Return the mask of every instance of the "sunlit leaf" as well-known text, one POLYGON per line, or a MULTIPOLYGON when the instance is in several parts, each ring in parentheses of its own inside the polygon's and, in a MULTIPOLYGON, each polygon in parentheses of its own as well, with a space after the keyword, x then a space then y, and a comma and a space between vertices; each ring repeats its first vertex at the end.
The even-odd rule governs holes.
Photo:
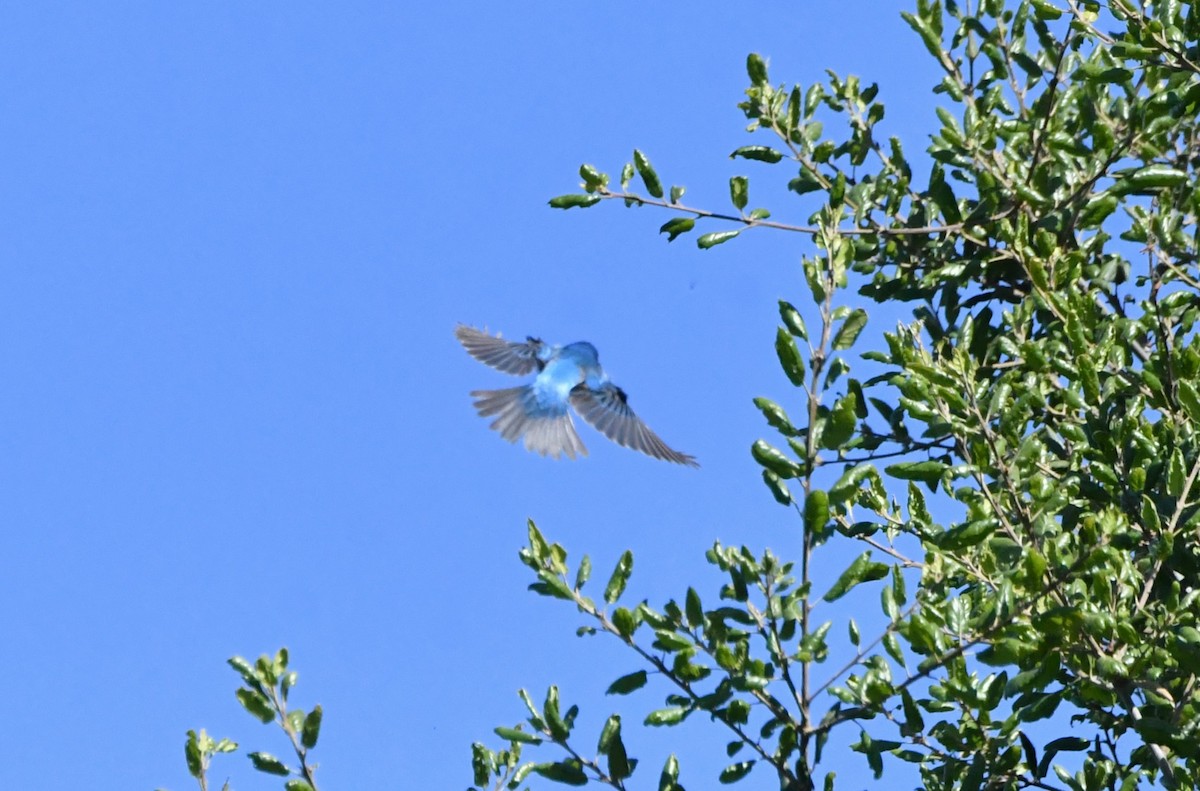
POLYGON ((623 695, 628 694, 642 687, 646 684, 648 676, 646 670, 640 670, 621 677, 611 683, 605 694, 614 694, 623 695))
POLYGON ((701 249, 708 249, 725 242, 739 235, 740 231, 728 231, 712 232, 701 235, 697 240, 697 246, 701 249))
POLYGON ((596 194, 565 194, 550 199, 549 204, 552 208, 565 209, 591 206, 599 202, 603 198, 596 194))
POLYGON ((641 177, 648 193, 656 198, 662 198, 664 194, 663 188, 658 176, 647 157, 639 150, 635 149, 634 154, 634 164, 638 173, 641 177))

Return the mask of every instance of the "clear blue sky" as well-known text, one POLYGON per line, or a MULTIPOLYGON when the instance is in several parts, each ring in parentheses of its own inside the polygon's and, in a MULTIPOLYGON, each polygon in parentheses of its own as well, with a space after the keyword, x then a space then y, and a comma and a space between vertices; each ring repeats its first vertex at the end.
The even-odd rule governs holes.
MULTIPOLYGON (((705 733, 705 723, 642 735, 633 727, 659 698, 603 699, 603 688, 637 663, 614 645, 576 640, 573 609, 526 593, 528 573, 516 560, 529 516, 577 557, 589 551, 602 579, 624 547, 637 554, 630 596, 660 602, 699 580, 720 584, 702 557, 714 540, 795 554, 796 516, 770 499, 747 448, 769 432, 750 400, 759 394, 798 404, 772 354, 777 298, 801 298, 803 239, 756 233, 707 252, 655 235, 668 214, 604 205, 584 212, 547 209, 548 197, 576 190, 582 160, 616 172, 637 145, 694 204, 726 209, 730 174, 751 174, 751 205, 767 204, 779 219, 804 220, 799 205, 764 184, 786 173, 725 157, 749 138, 738 110, 750 50, 770 58, 773 80, 812 83, 827 67, 881 83, 890 130, 919 152, 932 121, 933 64, 897 14, 907 4, 859 0, 834 3, 535 3, 24 3, 0 11, 0 520, 0 700, 0 788, 191 789, 180 747, 193 726, 285 755, 280 737, 241 712, 225 657, 289 647, 302 678, 295 701, 327 709, 318 757, 323 788, 460 788, 470 784, 469 745, 522 715, 515 689, 558 683, 592 729, 613 709, 625 714, 627 743, 649 785, 670 748, 682 751, 687 786, 711 786, 724 743, 693 757, 679 744, 705 733), (467 391, 516 383, 468 358, 451 335, 457 321, 562 343, 587 338, 643 418, 671 445, 700 459, 700 471, 653 461, 580 429, 591 457, 555 464, 504 442, 473 414, 467 391)), ((238 754, 214 767, 240 791, 279 787, 238 754)), ((871 784, 858 758, 837 766, 848 787, 871 784)), ((742 785, 768 789, 776 782, 763 771, 742 785)))

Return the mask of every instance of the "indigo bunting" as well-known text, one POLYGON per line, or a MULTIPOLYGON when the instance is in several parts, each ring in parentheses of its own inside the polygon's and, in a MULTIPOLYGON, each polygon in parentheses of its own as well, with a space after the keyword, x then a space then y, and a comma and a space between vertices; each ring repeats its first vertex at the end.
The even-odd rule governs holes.
POLYGON ((591 343, 580 341, 563 346, 547 344, 531 336, 524 342, 509 341, 460 324, 454 334, 469 353, 478 360, 503 372, 515 375, 537 374, 532 383, 513 388, 471 391, 475 406, 482 417, 496 416, 490 427, 498 431, 504 439, 514 443, 523 437, 526 449, 552 457, 586 455, 587 451, 576 431, 568 407, 572 407, 587 422, 616 443, 659 459, 695 467, 699 466, 694 457, 671 449, 634 414, 624 391, 611 382, 599 363, 597 350, 591 343))

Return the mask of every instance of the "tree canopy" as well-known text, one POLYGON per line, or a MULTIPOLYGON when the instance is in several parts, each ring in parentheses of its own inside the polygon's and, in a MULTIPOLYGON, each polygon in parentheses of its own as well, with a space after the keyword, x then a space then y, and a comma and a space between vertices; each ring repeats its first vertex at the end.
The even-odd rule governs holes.
MULTIPOLYGON (((800 557, 715 544, 706 557, 728 577, 718 592, 683 586, 678 599, 656 606, 623 600, 634 557, 625 553, 599 596, 590 592, 588 558, 575 563, 531 523, 522 560, 536 576, 534 591, 578 607, 585 632, 605 633, 626 646, 642 667, 611 682, 613 695, 666 690, 647 726, 671 726, 691 717, 711 720, 714 748, 731 756, 720 782, 750 778, 791 791, 836 785, 822 750, 833 732, 848 731, 876 778, 913 766, 925 789, 1191 787, 1200 772, 1197 689, 1200 660, 1200 435, 1197 233, 1200 81, 1200 12, 1190 3, 1077 0, 921 2, 904 18, 944 74, 932 91, 938 124, 928 139, 929 174, 917 177, 901 140, 883 135, 884 103, 876 84, 833 74, 806 87, 773 83, 765 57, 749 55, 743 112, 755 141, 732 152, 756 178, 784 180, 796 199, 785 206, 752 208, 749 176, 730 179, 731 210, 692 207, 639 150, 614 180, 593 165, 581 166, 582 191, 549 202, 564 209, 612 203, 662 210, 667 241, 693 237, 701 250, 734 243, 739 233, 797 233, 806 288, 782 302, 775 352, 792 393, 781 399, 755 398, 770 432, 750 447, 771 496, 796 512, 800 557), (879 628, 869 633, 825 606, 847 595, 879 601, 879 628), (867 326, 873 302, 903 307, 910 318, 893 327, 867 326), (845 565, 830 589, 813 589, 814 563, 845 565), (1070 724, 1049 739, 1039 720, 1070 724)), ((474 745, 475 786, 516 789, 536 780, 628 788, 682 789, 676 755, 638 762, 636 742, 616 712, 605 720, 597 746, 576 743, 576 716, 552 685, 545 696, 522 693, 527 719, 515 728, 496 728, 500 746, 474 745)))

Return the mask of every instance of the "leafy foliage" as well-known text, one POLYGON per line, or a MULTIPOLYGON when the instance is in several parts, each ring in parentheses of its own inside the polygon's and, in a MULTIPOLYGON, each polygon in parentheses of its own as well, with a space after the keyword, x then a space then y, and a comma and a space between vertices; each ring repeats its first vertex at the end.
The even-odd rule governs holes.
MULTIPOLYGON (((670 727, 702 711, 730 741, 722 783, 762 774, 789 790, 815 788, 830 732, 846 729, 859 735, 853 747, 878 778, 897 761, 917 768, 924 788, 1190 788, 1199 774, 1200 564, 1200 349, 1194 329, 1200 310, 1197 167, 1200 162, 1200 14, 1192 4, 1122 0, 921 1, 904 18, 942 71, 928 179, 918 182, 900 140, 880 134, 885 111, 875 86, 833 74, 806 89, 772 84, 765 59, 751 54, 743 115, 769 141, 734 150, 738 163, 779 169, 807 217, 806 224, 783 223, 750 204, 750 177, 730 180, 731 214, 682 205, 639 150, 623 169, 619 191, 594 167, 583 174, 585 194, 556 197, 551 205, 585 207, 612 200, 674 212, 661 229, 671 241, 706 225, 696 244, 707 250, 760 227, 802 234, 815 250, 801 263, 806 295, 781 303, 775 350, 792 394, 754 400, 776 437, 751 446, 773 499, 796 510, 804 548, 796 561, 716 544, 706 558, 729 577, 715 606, 690 587, 679 604, 618 606, 633 567, 626 552, 599 606, 583 592, 587 574, 568 580, 567 552, 533 527, 521 560, 537 575, 536 592, 573 602, 592 629, 621 640, 645 667, 615 680, 609 691, 631 695, 656 674, 671 690, 644 724, 670 727), (878 595, 884 626, 872 637, 822 619, 824 603, 866 592, 878 595), (829 590, 812 590, 814 557, 833 552, 853 558, 829 590), (914 319, 882 333, 869 323, 868 301, 908 306, 914 319), (1072 725, 1072 733, 1039 740, 1028 724, 1052 717, 1072 725), (827 668, 831 656, 847 649, 852 661, 827 668), (635 170, 649 195, 629 191, 635 170)), ((475 744, 475 786, 517 789, 530 773, 571 785, 595 781, 622 789, 637 767, 616 724, 590 759, 571 741, 577 709, 560 716, 554 687, 540 710, 526 698, 529 731, 496 730, 509 747, 497 751, 475 744), (521 747, 550 742, 562 752, 560 761, 521 763, 521 747)), ((670 756, 658 788, 679 789, 679 762, 670 756)))
MULTIPOLYGON (((243 685, 236 692, 236 697, 247 712, 264 724, 276 723, 288 738, 299 765, 293 768, 272 754, 261 751, 250 752, 247 756, 255 769, 265 774, 285 778, 284 791, 317 791, 315 764, 311 763, 309 753, 318 742, 324 709, 318 704, 308 712, 288 706, 289 695, 298 680, 297 672, 288 668, 289 656, 286 648, 281 648, 274 656, 262 655, 253 663, 239 656, 231 657, 227 663, 240 675, 243 685)), ((219 753, 230 753, 237 750, 238 744, 228 739, 214 740, 203 729, 198 732, 189 730, 185 744, 185 757, 189 774, 196 779, 201 791, 208 790, 208 773, 212 757, 219 753)), ((222 791, 229 791, 229 783, 225 782, 222 791)))

